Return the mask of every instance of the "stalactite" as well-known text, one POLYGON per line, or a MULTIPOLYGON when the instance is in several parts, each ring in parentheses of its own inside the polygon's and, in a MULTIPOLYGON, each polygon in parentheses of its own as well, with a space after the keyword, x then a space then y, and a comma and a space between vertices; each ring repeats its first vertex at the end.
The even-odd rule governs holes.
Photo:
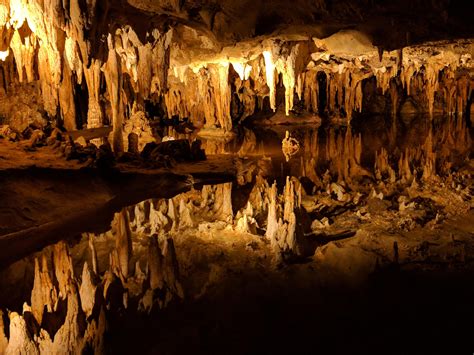
POLYGON ((84 65, 83 72, 86 80, 88 91, 88 96, 89 100, 88 103, 87 124, 87 128, 95 128, 102 127, 103 123, 103 115, 100 103, 100 88, 101 66, 100 61, 93 59, 88 67, 85 63, 84 65))
POLYGON ((397 75, 398 71, 398 70, 397 66, 391 66, 389 67, 383 67, 376 69, 375 70, 375 74, 377 81, 377 86, 381 89, 383 94, 385 94, 390 87, 390 83, 393 78, 397 75))
POLYGON ((309 178, 316 186, 319 186, 321 181, 317 173, 317 165, 319 158, 319 148, 318 131, 314 130, 306 133, 303 144, 304 150, 304 155, 301 159, 302 163, 302 176, 309 178))
POLYGON ((232 221, 233 218, 232 201, 231 195, 232 191, 232 183, 227 183, 225 184, 221 184, 216 187, 215 197, 214 210, 218 214, 220 219, 226 221, 232 221))
POLYGON ((108 40, 109 54, 107 62, 103 70, 106 78, 107 90, 109 94, 112 107, 113 138, 113 145, 114 152, 118 153, 123 151, 123 124, 124 120, 123 105, 121 95, 122 87, 123 83, 121 67, 121 59, 113 47, 112 36, 109 35, 108 40))
POLYGON ((130 226, 129 217, 127 212, 128 211, 124 210, 116 215, 116 249, 118 260, 119 265, 116 265, 119 267, 121 275, 126 279, 129 275, 129 265, 132 254, 132 246, 130 226))
POLYGON ((98 266, 97 253, 94 242, 94 237, 92 234, 88 234, 90 235, 87 235, 88 239, 88 244, 90 251, 91 255, 92 269, 95 275, 98 275, 98 266))
POLYGON ((180 281, 179 266, 174 245, 174 242, 172 238, 167 238, 163 247, 164 251, 164 261, 163 265, 164 273, 164 278, 166 283, 172 294, 176 295, 182 299, 184 298, 184 292, 180 281))
POLYGON ((58 300, 57 290, 53 284, 45 255, 43 255, 41 259, 41 267, 38 259, 35 259, 35 270, 34 283, 31 298, 31 304, 32 312, 38 324, 42 323, 44 308, 47 312, 52 313, 58 300))
POLYGON ((360 162, 362 151, 362 139, 361 135, 353 135, 349 126, 346 131, 337 133, 337 132, 331 128, 326 145, 326 156, 331 162, 331 172, 337 175, 339 180, 349 180, 355 177, 365 175, 370 176, 370 174, 362 168, 360 162))
POLYGON ((71 286, 74 275, 72 260, 69 251, 65 242, 60 242, 54 246, 53 251, 53 261, 55 274, 58 285, 59 296, 62 300, 66 299, 71 286))
POLYGON ((127 123, 125 112, 137 105, 137 111, 143 111, 143 101, 153 97, 163 99, 168 117, 188 118, 199 128, 220 128, 226 133, 232 129, 231 108, 232 98, 238 96, 244 112, 239 113, 243 119, 253 114, 256 108, 263 108, 264 98, 269 97, 271 110, 277 109, 277 86, 280 75, 285 91, 285 111, 288 116, 294 107, 295 93, 314 114, 319 111, 319 93, 318 72, 325 72, 327 76, 328 110, 335 115, 344 114, 349 121, 362 106, 362 83, 364 79, 374 75, 383 94, 389 90, 392 98, 392 111, 395 115, 398 98, 392 79, 398 76, 409 97, 421 88, 418 82, 422 76, 426 101, 422 105, 433 115, 437 93, 444 88, 444 82, 438 82, 439 73, 447 68, 452 71, 456 82, 455 94, 452 82, 445 93, 448 110, 461 114, 466 110, 471 81, 467 76, 460 75, 461 69, 470 67, 469 47, 461 42, 457 47, 441 42, 436 45, 442 49, 436 54, 431 54, 426 45, 410 46, 392 52, 384 51, 379 59, 376 47, 361 40, 356 32, 345 31, 325 39, 306 39, 300 36, 281 35, 216 49, 212 39, 195 29, 175 27, 149 27, 145 37, 134 26, 122 24, 113 27, 114 33, 105 33, 101 39, 107 38, 107 44, 97 45, 98 40, 86 36, 89 30, 93 33, 96 1, 88 1, 83 4, 77 0, 66 1, 56 0, 45 3, 34 0, 30 1, 12 1, 3 9, 0 23, 8 33, 4 35, 0 59, 13 53, 20 82, 40 79, 43 107, 50 117, 55 117, 59 111, 68 130, 75 129, 74 108, 75 86, 86 78, 89 100, 87 128, 101 127, 104 123, 102 99, 110 100, 113 131, 113 147, 116 152, 123 151, 122 135, 123 125, 127 123), (180 52, 185 48, 178 43, 188 35, 204 47, 188 55, 180 52), (107 86, 105 97, 100 97, 101 67, 104 72, 107 86), (356 45, 350 48, 340 48, 339 38, 355 40, 356 45), (235 92, 230 82, 235 79, 235 92), (105 64, 103 54, 108 53, 105 64))
POLYGON ((11 40, 10 47, 12 49, 17 67, 20 83, 25 82, 23 81, 32 82, 34 79, 34 57, 36 50, 36 38, 34 34, 24 37, 24 44, 18 30, 16 30, 13 35, 11 40))
POLYGON ((57 332, 54 337, 51 349, 47 349, 43 348, 42 351, 48 353, 55 353, 59 351, 69 353, 77 353, 82 351, 84 346, 78 317, 80 312, 79 300, 79 296, 75 287, 72 287, 67 298, 67 311, 64 323, 57 332))
POLYGON ((76 111, 74 99, 74 91, 72 79, 73 79, 72 73, 67 65, 64 65, 63 73, 63 77, 60 85, 59 92, 59 102, 61 111, 61 115, 63 119, 64 123, 64 127, 68 130, 72 131, 76 129, 76 111))
POLYGON ((214 110, 217 121, 222 129, 229 132, 232 128, 232 123, 230 115, 230 105, 231 97, 230 86, 228 81, 229 69, 229 63, 224 63, 219 65, 209 67, 211 82, 214 89, 214 94, 211 100, 215 100, 214 106, 214 110))
POLYGON ((270 106, 273 111, 276 111, 276 86, 275 67, 274 58, 273 54, 271 50, 267 50, 263 52, 265 63, 266 82, 269 88, 270 92, 269 97, 270 95, 270 106))
POLYGON ((2 310, 0 310, 0 353, 5 354, 8 344, 8 339, 5 334, 5 326, 3 317, 4 315, 2 310))
POLYGON ((270 241, 272 248, 278 257, 291 257, 299 254, 300 252, 297 240, 300 232, 297 228, 296 217, 296 211, 300 208, 301 202, 301 184, 295 189, 295 182, 288 177, 284 189, 283 194, 280 198, 277 193, 276 184, 275 182, 272 187, 267 189, 268 207, 267 225, 266 236, 270 241), (283 201, 283 208, 280 207, 278 201, 283 201))
POLYGON ((149 238, 148 255, 148 273, 150 282, 150 286, 152 290, 159 289, 163 289, 164 285, 163 264, 163 256, 156 237, 153 236, 149 238))
POLYGON ((267 194, 268 202, 268 210, 267 223, 266 236, 273 244, 275 239, 278 228, 277 207, 277 187, 276 182, 268 190, 267 194))
POLYGON ((82 280, 79 291, 80 298, 82 311, 83 311, 87 318, 91 316, 94 309, 96 297, 97 287, 94 283, 91 273, 88 266, 87 262, 85 262, 83 268, 82 276, 81 280, 82 280))
POLYGON ((39 355, 39 351, 38 347, 35 343, 30 337, 25 319, 22 316, 15 312, 11 312, 9 316, 10 320, 9 336, 9 343, 5 351, 5 355, 26 354, 35 354, 39 355))
POLYGON ((423 166, 423 174, 422 178, 425 180, 429 180, 433 179, 436 175, 436 163, 437 155, 434 149, 433 140, 433 132, 432 125, 430 125, 429 132, 424 145, 423 148, 424 159, 423 166))
POLYGON ((469 87, 471 86, 469 77, 465 75, 462 75, 457 81, 457 107, 456 105, 457 112, 459 116, 463 116, 465 111, 467 107, 469 91, 469 87))
POLYGON ((391 183, 396 183, 396 175, 394 169, 390 166, 389 157, 388 153, 386 149, 382 148, 380 152, 376 152, 375 163, 374 170, 375 168, 375 175, 378 180, 382 180, 384 178, 388 178, 391 183))
POLYGON ((319 85, 317 75, 318 77, 318 72, 315 70, 308 70, 304 75, 304 87, 303 91, 304 95, 304 100, 307 110, 312 112, 317 113, 319 109, 319 85))
POLYGON ((431 65, 427 65, 425 69, 425 92, 427 97, 428 105, 429 112, 430 116, 433 116, 434 104, 435 94, 438 89, 438 84, 439 68, 435 67, 431 65))

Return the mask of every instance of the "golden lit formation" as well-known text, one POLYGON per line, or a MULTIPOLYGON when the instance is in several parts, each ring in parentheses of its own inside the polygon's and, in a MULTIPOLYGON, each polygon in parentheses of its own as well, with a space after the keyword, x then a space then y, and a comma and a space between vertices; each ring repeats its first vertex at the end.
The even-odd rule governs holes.
POLYGON ((473 326, 462 322, 472 318, 474 241, 474 152, 474 30, 470 5, 460 1, 428 0, 373 1, 365 0, 0 0, 0 354, 173 354, 354 354, 405 354, 420 347, 427 353, 471 353, 473 326))

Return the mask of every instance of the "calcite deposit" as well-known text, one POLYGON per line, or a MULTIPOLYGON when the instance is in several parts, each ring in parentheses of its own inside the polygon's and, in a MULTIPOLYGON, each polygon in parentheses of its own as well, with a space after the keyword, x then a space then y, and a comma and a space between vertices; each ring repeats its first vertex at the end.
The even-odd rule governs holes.
POLYGON ((473 328, 474 218, 473 102, 474 98, 474 10, 469 2, 442 0, 293 0, 0 0, 0 354, 156 353, 161 354, 298 354, 471 353, 473 328))

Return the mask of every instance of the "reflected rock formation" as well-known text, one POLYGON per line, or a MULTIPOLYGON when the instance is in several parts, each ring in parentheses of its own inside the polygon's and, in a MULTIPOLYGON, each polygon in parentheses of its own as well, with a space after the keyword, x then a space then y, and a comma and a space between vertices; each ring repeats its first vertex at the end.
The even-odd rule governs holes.
POLYGON ((371 0, 240 0, 0 0, 0 354, 141 353, 151 354, 382 353, 472 353, 473 316, 474 233, 473 192, 474 10, 469 2, 442 0, 375 1, 371 0))

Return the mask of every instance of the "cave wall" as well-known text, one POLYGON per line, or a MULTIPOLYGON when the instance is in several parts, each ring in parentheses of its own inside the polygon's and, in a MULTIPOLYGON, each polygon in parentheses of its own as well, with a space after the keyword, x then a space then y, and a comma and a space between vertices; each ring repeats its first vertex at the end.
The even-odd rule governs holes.
POLYGON ((472 100, 474 46, 472 40, 448 38, 454 35, 470 36, 472 24, 458 20, 449 33, 442 29, 457 19, 457 9, 445 1, 431 1, 428 5, 437 11, 421 13, 420 0, 405 8, 378 4, 372 1, 295 2, 290 10, 286 2, 241 2, 126 1, 56 0, 45 2, 38 0, 1 0, 0 7, 2 96, 5 102, 0 113, 4 121, 22 128, 13 112, 20 112, 22 123, 56 118, 69 130, 100 127, 109 122, 113 127, 112 144, 115 151, 123 151, 126 141, 124 127, 144 126, 140 123, 127 123, 135 117, 153 116, 145 110, 145 101, 161 105, 167 117, 190 118, 196 127, 229 131, 239 121, 260 111, 276 110, 282 105, 286 114, 302 109, 309 112, 351 119, 355 112, 376 111, 377 101, 386 101, 377 109, 387 112, 439 112, 462 115, 469 114, 472 100), (399 27, 400 19, 416 13, 421 14, 416 23, 399 27), (355 29, 346 29, 350 12, 357 15, 355 29), (385 41, 380 40, 380 33, 387 32, 387 24, 378 24, 381 19, 392 20, 385 41), (13 96, 24 97, 21 108, 8 103, 13 96), (87 117, 87 122, 78 127, 77 112, 87 117), (276 95, 281 87, 285 97, 276 95), (431 35, 424 35, 427 29, 432 29, 431 35), (423 42, 431 38, 437 42, 423 42), (324 95, 326 103, 319 102, 324 95), (373 100, 366 99, 372 93, 373 100))

